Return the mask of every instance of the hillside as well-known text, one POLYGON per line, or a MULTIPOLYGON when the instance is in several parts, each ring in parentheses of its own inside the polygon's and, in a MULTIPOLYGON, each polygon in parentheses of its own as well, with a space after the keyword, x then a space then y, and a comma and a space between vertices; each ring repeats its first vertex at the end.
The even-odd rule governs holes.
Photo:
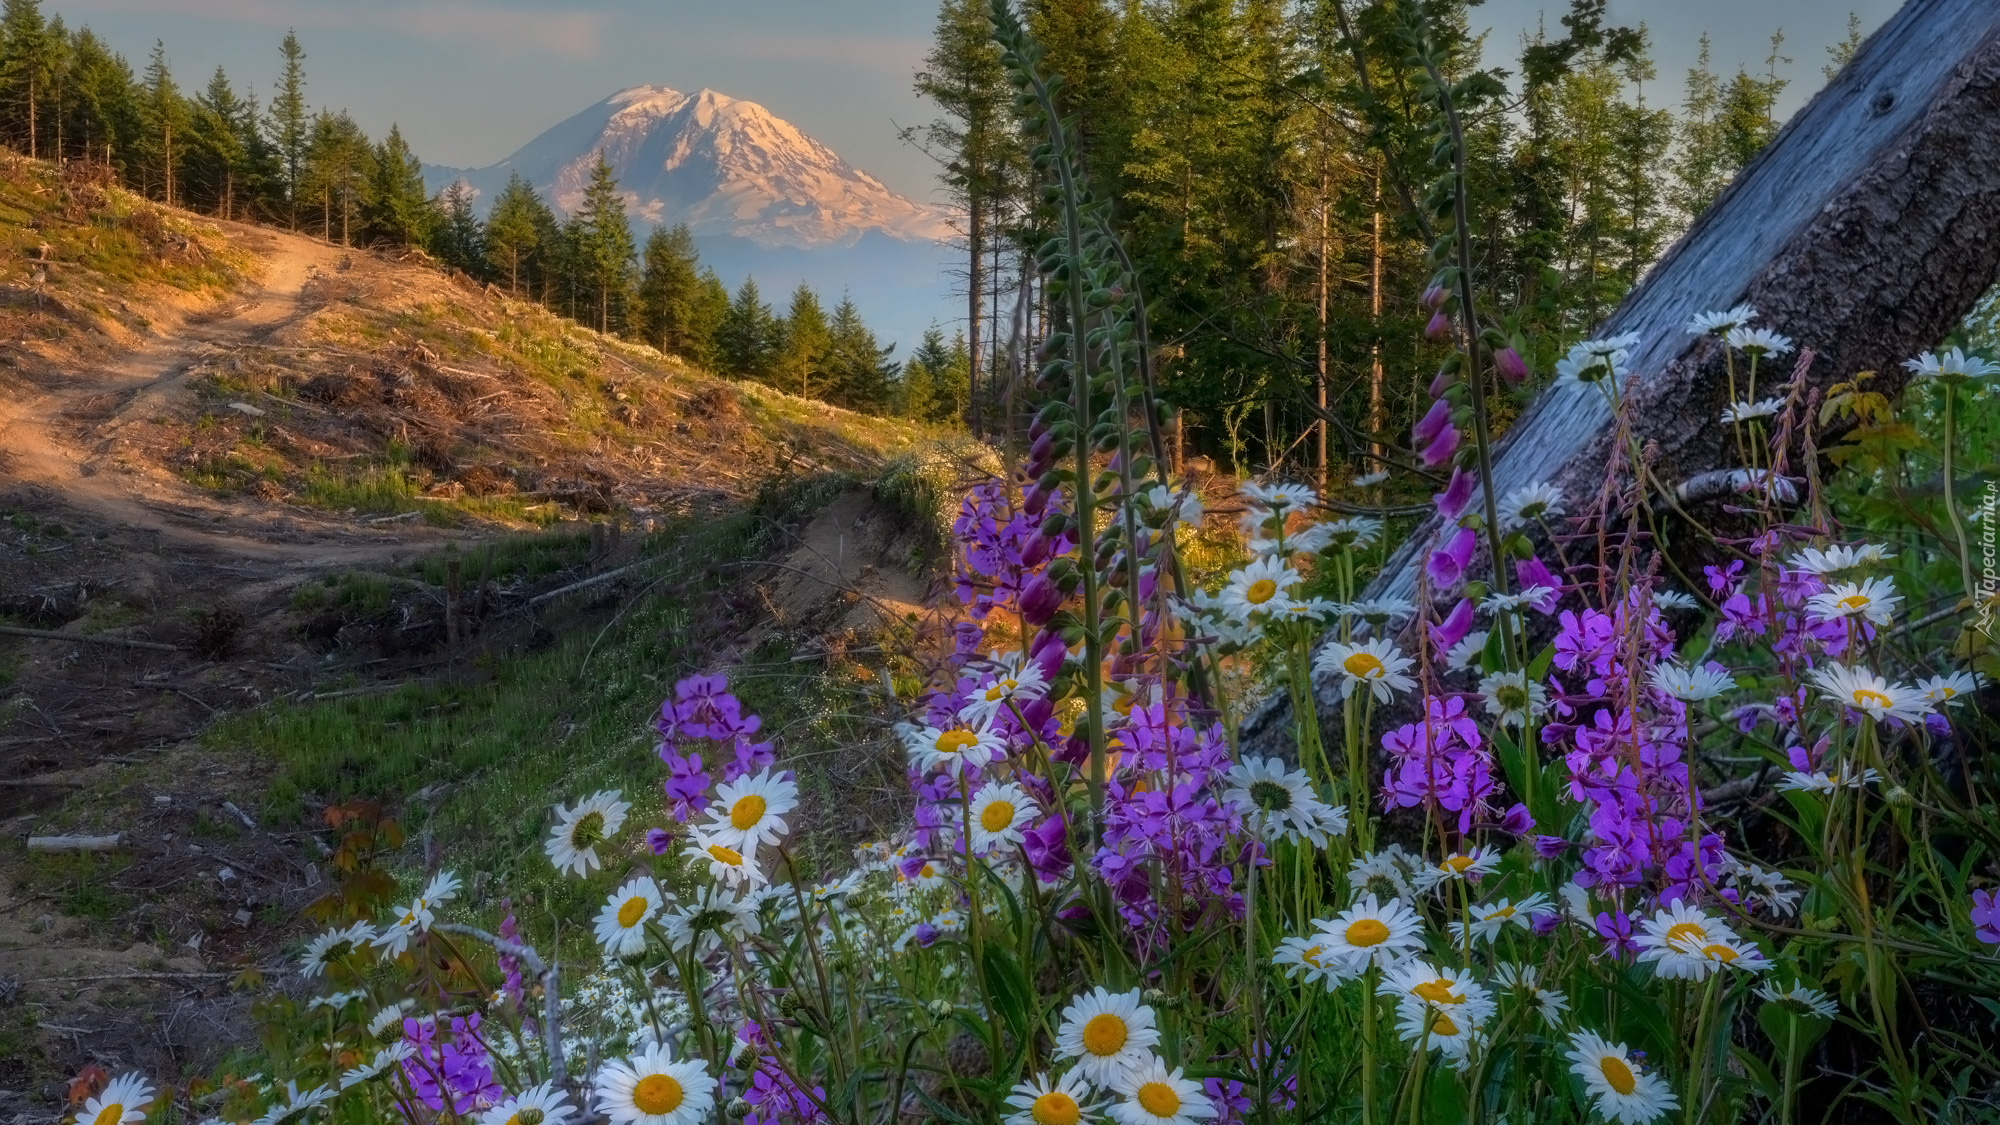
MULTIPOLYGON (((773 659, 771 714, 810 714, 845 651, 927 617, 931 530, 904 491, 871 488, 888 463, 907 477, 943 434, 713 377, 432 269, 262 228, 212 222, 23 160, 0 158, 0 365, 0 966, 0 1087, 54 1097, 48 1084, 94 1058, 123 1057, 163 1073, 198 1071, 249 1034, 233 976, 279 968, 304 903, 321 893, 315 832, 328 808, 366 798, 436 839, 501 839, 496 822, 535 824, 549 782, 651 753, 640 737, 666 683, 728 653, 773 659), (27 853, 28 836, 121 833, 109 853, 27 853)), ((824 763, 823 792, 848 792, 876 766, 855 757, 824 763)), ((848 819, 867 806, 825 800, 848 819)))

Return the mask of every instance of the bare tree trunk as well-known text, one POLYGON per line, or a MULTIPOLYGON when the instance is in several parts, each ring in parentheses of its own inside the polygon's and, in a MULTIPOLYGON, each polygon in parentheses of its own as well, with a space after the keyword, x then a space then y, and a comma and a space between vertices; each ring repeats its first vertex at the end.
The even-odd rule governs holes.
POLYGON ((1323 146, 1319 196, 1317 201, 1319 213, 1319 238, 1317 312, 1318 325, 1317 362, 1315 382, 1316 401, 1320 414, 1314 421, 1316 442, 1317 486, 1322 496, 1326 494, 1330 481, 1328 426, 1326 415, 1328 407, 1329 359, 1328 352, 1329 244, 1330 179, 1323 146))
MULTIPOLYGON (((1628 400, 1639 444, 1658 451, 1650 469, 1668 489, 1730 464, 1733 445, 1719 418, 1729 391, 1717 341, 1685 333, 1694 313, 1750 302, 1767 325, 1817 352, 1808 380, 1818 392, 1863 370, 1878 372, 1873 388, 1893 396, 1907 381, 1900 361, 1936 345, 1992 285, 2000 268, 2000 147, 1992 143, 1993 122, 2000 121, 2000 6, 1989 0, 1909 0, 1735 180, 1599 329, 1600 336, 1636 333, 1628 400)), ((1500 443, 1493 469, 1498 493, 1543 480, 1561 489, 1576 512, 1601 488, 1610 445, 1608 408, 1594 387, 1550 386, 1500 443)), ((1414 597, 1416 574, 1440 530, 1434 518, 1418 528, 1388 561, 1367 595, 1414 597)), ((1242 749, 1273 753, 1289 740, 1290 706, 1281 693, 1244 722, 1242 749)), ((1336 685, 1315 682, 1324 716, 1338 712, 1336 685)), ((1723 491, 1691 509, 1707 519, 1735 497, 1723 491)), ((1687 574, 1701 560, 1690 553, 1680 559, 1687 574)), ((1677 536, 1691 553, 1699 536, 1677 536)))
MULTIPOLYGON (((1378 162, 1375 172, 1372 214, 1372 236, 1370 293, 1372 333, 1369 424, 1371 435, 1380 435, 1384 430, 1384 368, 1382 360, 1382 307, 1383 227, 1381 167, 1378 162)), ((1371 461, 1366 471, 1372 473, 1380 470, 1383 447, 1379 440, 1371 440, 1370 449, 1376 460, 1371 461)))
POLYGON ((981 328, 984 219, 983 206, 975 186, 969 194, 968 217, 968 338, 969 426, 975 437, 982 433, 979 388, 981 328))

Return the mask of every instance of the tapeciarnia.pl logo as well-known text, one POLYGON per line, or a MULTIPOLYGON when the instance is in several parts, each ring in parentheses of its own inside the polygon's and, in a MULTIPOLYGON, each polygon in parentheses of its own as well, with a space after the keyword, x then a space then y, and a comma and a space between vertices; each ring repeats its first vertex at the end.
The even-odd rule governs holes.
POLYGON ((1996 607, 2000 607, 2000 481, 1988 481, 1981 501, 1979 548, 1981 559, 1980 588, 1975 599, 1978 606, 1976 628, 1989 639, 1993 641, 1996 621, 1996 607))

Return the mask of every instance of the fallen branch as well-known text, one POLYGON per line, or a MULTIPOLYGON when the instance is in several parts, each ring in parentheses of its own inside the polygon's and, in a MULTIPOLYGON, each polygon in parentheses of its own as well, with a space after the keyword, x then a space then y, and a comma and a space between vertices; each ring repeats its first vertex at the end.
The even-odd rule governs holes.
POLYGON ((27 850, 31 852, 102 852, 116 850, 123 846, 123 833, 104 836, 54 836, 28 837, 27 850))
POLYGON ((456 923, 436 923, 433 928, 440 931, 469 937, 487 944, 499 953, 517 958, 539 979, 543 989, 544 1012, 542 1026, 545 1053, 548 1059, 550 1084, 559 1088, 567 1085, 566 1061, 561 1046, 561 1016, 559 978, 559 962, 545 962, 532 947, 506 939, 472 926, 456 923))
POLYGON ((537 606, 565 595, 597 585, 655 562, 657 558, 648 558, 619 568, 599 574, 536 596, 529 600, 529 606, 537 606))
POLYGON ((0 626, 0 635, 20 636, 33 639, 67 641, 118 647, 125 647, 152 651, 179 652, 183 651, 180 647, 162 643, 101 635, 81 634, 13 626, 0 626))

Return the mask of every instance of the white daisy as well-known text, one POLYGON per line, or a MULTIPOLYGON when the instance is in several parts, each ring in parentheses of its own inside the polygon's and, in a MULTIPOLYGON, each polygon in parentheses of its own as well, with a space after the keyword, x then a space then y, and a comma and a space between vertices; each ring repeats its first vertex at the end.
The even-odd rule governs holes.
POLYGON ((1379 850, 1351 860, 1348 876, 1349 885, 1359 894, 1369 894, 1381 899, 1409 900, 1415 893, 1410 877, 1418 865, 1416 858, 1405 852, 1399 844, 1392 843, 1379 850))
POLYGON ((1438 966, 1422 960, 1408 960, 1386 972, 1378 985, 1378 994, 1395 998, 1400 1011, 1449 1013, 1460 1018, 1459 1023, 1467 1032, 1480 1026, 1494 1012, 1496 1005, 1487 989, 1473 978, 1469 970, 1438 966))
POLYGON ((1870 563, 1885 561, 1896 556, 1883 545, 1864 544, 1857 546, 1833 545, 1823 550, 1809 546, 1785 561, 1785 566, 1792 570, 1822 575, 1837 573, 1870 563))
POLYGON ((1480 666, 1486 644, 1490 635, 1490 630, 1474 630, 1466 635, 1450 649, 1446 655, 1446 665, 1451 670, 1476 669, 1480 666))
POLYGON ((622 958, 635 956, 644 951, 646 940, 646 926, 658 913, 663 905, 663 898, 657 883, 649 876, 639 874, 608 897, 596 920, 596 940, 607 955, 622 958))
POLYGON ((1282 939, 1275 950, 1271 960, 1289 976, 1299 977, 1308 984, 1319 983, 1330 990, 1343 981, 1351 978, 1342 965, 1330 956, 1330 945, 1322 936, 1304 937, 1293 936, 1282 939))
POLYGON ((1495 716, 1501 726, 1523 728, 1530 718, 1542 715, 1548 708, 1547 693, 1541 684, 1530 680, 1526 670, 1512 672, 1498 672, 1487 675, 1478 684, 1488 714, 1495 716))
POLYGON ((1149 510, 1154 513, 1172 512, 1176 523, 1181 526, 1196 527, 1201 523, 1204 508, 1201 495, 1189 485, 1184 485, 1178 492, 1157 484, 1139 495, 1143 503, 1142 510, 1149 510))
POLYGON ((683 852, 695 864, 707 863, 710 876, 719 884, 731 888, 754 888, 762 885, 767 879, 756 862, 754 850, 747 854, 731 846, 728 842, 697 829, 691 835, 691 840, 683 852))
POLYGON ((1384 521, 1376 518, 1355 516, 1332 520, 1318 525, 1327 529, 1329 546, 1349 550, 1362 550, 1374 544, 1381 536, 1386 526, 1384 521))
POLYGON ((1003 656, 990 681, 973 691, 969 700, 960 712, 961 718, 974 725, 984 725, 999 713, 1040 698, 1047 693, 1048 685, 1039 665, 1014 652, 1003 656))
POLYGON ((1795 981, 1783 986, 1768 982, 1758 987, 1755 994, 1767 1001, 1779 1004, 1800 1015, 1810 1015, 1829 1020, 1838 1017, 1838 1006, 1827 993, 1795 981))
POLYGON ((1248 503, 1272 513, 1286 513, 1309 509, 1316 503, 1317 495, 1313 489, 1304 485, 1285 483, 1266 485, 1253 481, 1247 481, 1240 488, 1240 495, 1248 503))
POLYGON ((1379 628, 1392 620, 1412 616, 1415 612, 1415 605, 1406 598, 1389 596, 1372 599, 1367 599, 1346 603, 1345 611, 1366 621, 1379 628))
POLYGON ((1121 1125, 1191 1125, 1195 1122, 1217 1117, 1220 1112, 1207 1095, 1199 1081, 1183 1077, 1182 1068, 1169 1069, 1163 1060, 1149 1054, 1141 1063, 1125 1072, 1114 1084, 1114 1089, 1126 1099, 1111 1105, 1108 1110, 1110 1117, 1121 1125))
POLYGON ((339 1080, 339 1090, 344 1091, 380 1076, 393 1066, 414 1055, 416 1049, 407 1040, 398 1040, 375 1052, 370 1061, 344 1071, 339 1080))
POLYGON ((545 845, 545 851, 558 871, 568 871, 580 877, 588 875, 591 869, 602 865, 595 846, 612 838, 621 828, 630 806, 621 800, 619 791, 600 791, 571 808, 559 805, 554 808, 558 821, 545 845))
POLYGON ((367 1026, 367 1032, 370 1038, 379 1042, 392 1037, 400 1037, 403 1032, 403 1022, 409 1012, 414 1006, 414 1001, 406 999, 377 1011, 367 1026))
POLYGON ((1436 1008, 1428 1006, 1400 1006, 1397 1010, 1397 1029, 1404 1042, 1414 1045, 1420 1042, 1428 1049, 1440 1051, 1444 1062, 1448 1064, 1463 1061, 1481 1041, 1480 1026, 1468 1011, 1456 1008, 1436 1008))
MULTIPOLYGON (((1469 910, 1471 936, 1477 940, 1491 941, 1510 924, 1522 930, 1531 929, 1534 914, 1548 912, 1553 904, 1546 894, 1536 892, 1517 902, 1504 898, 1491 903, 1472 905, 1469 910)), ((1453 921, 1448 926, 1455 943, 1464 943, 1467 922, 1453 921)))
POLYGON ((1736 687, 1734 679, 1727 672, 1712 668, 1705 664, 1689 668, 1663 661, 1653 666, 1648 673, 1649 684, 1664 694, 1687 702, 1699 702, 1714 698, 1736 687))
POLYGON ((1913 721, 1920 719, 1933 708, 1918 688, 1890 683, 1869 669, 1831 663, 1812 670, 1809 677, 1824 696, 1850 709, 1862 712, 1875 719, 1892 718, 1913 721))
POLYGON ((1637 335, 1627 335, 1604 341, 1586 341, 1573 346, 1562 360, 1556 363, 1557 382, 1561 384, 1579 383, 1583 384, 1596 383, 1608 377, 1620 382, 1630 373, 1626 363, 1629 358, 1629 348, 1637 343, 1637 335))
MULTIPOLYGON (((1247 544, 1248 550, 1254 555, 1264 555, 1282 552, 1287 554, 1316 555, 1332 543, 1334 536, 1333 526, 1325 523, 1314 523, 1293 531, 1285 531, 1281 540, 1274 534, 1268 536, 1263 534, 1254 535, 1247 544)), ((1279 529, 1267 529, 1274 532, 1279 529)))
POLYGON ((337 1092, 332 1086, 315 1086, 301 1093, 295 1081, 288 1081, 283 1092, 253 1125, 279 1125, 300 1118, 330 1101, 336 1096, 337 1092))
POLYGON ((1573 1064, 1571 1070, 1583 1079, 1587 1093, 1595 1110, 1616 1125, 1646 1125, 1679 1107, 1678 1099, 1665 1081, 1632 1060, 1630 1050, 1622 1043, 1612 1043, 1589 1031, 1579 1031, 1571 1038, 1571 1049, 1566 1054, 1573 1064))
POLYGON ((577 1112, 569 1103, 564 1092, 555 1088, 551 1082, 545 1082, 506 1099, 479 1114, 478 1125, 563 1125, 577 1112))
POLYGON ((787 773, 779 773, 768 767, 754 776, 744 776, 720 786, 710 808, 710 819, 701 826, 711 838, 729 844, 739 851, 753 854, 762 843, 776 844, 788 829, 784 816, 798 805, 797 783, 787 773))
POLYGON ((1985 678, 1977 672, 1955 671, 1919 682, 1915 688, 1923 694, 1923 699, 1935 709, 1945 706, 1955 706, 1960 696, 1976 692, 1985 678))
POLYGON ((1338 604, 1322 598, 1288 599, 1285 604, 1271 615, 1272 621, 1301 621, 1317 623, 1326 622, 1341 613, 1343 608, 1338 604))
POLYGON ((1392 898, 1385 904, 1371 892, 1331 919, 1314 921, 1314 938, 1326 946, 1320 957, 1346 977, 1358 976, 1369 967, 1389 968, 1414 955, 1423 946, 1422 921, 1408 904, 1400 898, 1392 898))
POLYGON ((309 979, 320 976, 332 962, 353 953, 373 941, 375 934, 373 926, 364 921, 357 921, 346 927, 328 930, 314 938, 301 956, 301 974, 309 979))
POLYGON ((86 1101, 76 1118, 77 1125, 131 1125, 144 1120, 146 1107, 154 1100, 155 1089, 143 1074, 131 1072, 111 1080, 102 1092, 86 1101))
POLYGON ((1502 497, 1497 507, 1497 513, 1501 529, 1507 531, 1528 525, 1542 519, 1564 514, 1562 492, 1547 482, 1537 481, 1511 490, 1502 497))
POLYGON ((1669 906, 1642 920, 1639 932, 1633 935, 1632 941, 1640 950, 1637 960, 1642 963, 1653 963, 1658 976, 1668 979, 1702 980, 1717 967, 1717 962, 1703 955, 1704 948, 1720 944, 1735 943, 1740 939, 1727 924, 1697 907, 1676 898, 1669 906))
POLYGON ((1858 583, 1838 583, 1808 599, 1808 609, 1820 618, 1829 620, 1844 617, 1860 617, 1877 626, 1890 625, 1902 599, 1895 591, 1893 583, 1887 578, 1870 578, 1858 583))
POLYGON ((1053 1055, 1054 1059, 1077 1058, 1076 1071, 1095 1087, 1113 1087, 1126 1072, 1146 1063, 1160 1038, 1152 1008, 1142 1003, 1137 989, 1115 995, 1099 985, 1090 993, 1077 996, 1066 1006, 1056 1035, 1053 1055))
POLYGON ((1831 796, 1842 789, 1858 789, 1880 782, 1880 773, 1873 768, 1865 768, 1857 773, 1848 773, 1836 770, 1804 771, 1787 771, 1778 781, 1776 788, 1781 791, 1815 792, 1831 796))
POLYGON ((433 876, 421 893, 399 913, 397 921, 384 928, 371 940, 371 944, 383 950, 383 957, 392 959, 402 954, 415 934, 426 932, 435 920, 435 908, 454 898, 460 885, 455 875, 446 871, 433 876))
POLYGON ((1367 489, 1386 482, 1391 474, 1386 470, 1379 470, 1353 478, 1350 482, 1350 486, 1357 489, 1367 489))
POLYGON ((1300 580, 1299 574, 1279 558, 1267 556, 1255 559, 1243 568, 1232 573, 1219 596, 1220 607, 1234 620, 1247 623, 1255 615, 1261 615, 1280 608, 1289 597, 1289 592, 1300 580))
POLYGON ((1697 313, 1689 322, 1687 330, 1690 334, 1705 335, 1725 335, 1733 329, 1747 325, 1759 315, 1753 306, 1742 304, 1726 311, 1697 313))
POLYGON ((1288 769, 1278 758, 1244 758, 1232 766, 1225 778, 1224 802, 1240 809, 1259 826, 1261 833, 1267 840, 1297 839, 1319 832, 1323 813, 1330 811, 1313 790, 1310 777, 1302 771, 1288 769))
POLYGON ((1539 970, 1535 966, 1511 962, 1501 962, 1494 967, 1494 981, 1499 986, 1517 991, 1533 1001, 1544 1021, 1552 1028, 1559 1027, 1569 1003, 1565 994, 1559 990, 1541 987, 1539 970))
POLYGON ((1492 593, 1481 601, 1479 607, 1482 612, 1492 615, 1503 613, 1515 613, 1525 607, 1534 605, 1556 592, 1553 587, 1536 585, 1514 593, 1492 593))
POLYGON ((1652 594, 1653 605, 1661 610, 1682 611, 1693 611, 1699 608, 1699 602, 1692 596, 1683 592, 1667 590, 1655 590, 1652 594))
POLYGON ((1003 784, 988 781, 972 796, 969 811, 973 847, 976 852, 983 853, 995 848, 1013 846, 1023 841, 1022 829, 1040 811, 1035 802, 1021 786, 1011 782, 1003 784))
POLYGON ((1903 366, 1912 373, 1913 380, 1941 379, 1951 381, 1979 378, 2000 373, 2000 364, 1964 352, 1962 348, 1955 346, 1942 354, 1927 352, 1914 359, 1904 361, 1903 366))
POLYGON ((1793 348, 1793 340, 1770 329, 1745 326, 1739 326, 1726 333, 1725 340, 1728 346, 1755 356, 1779 356, 1789 353, 1793 348))
POLYGON ((608 1116, 613 1125, 695 1125, 706 1120, 713 1106, 717 1082, 697 1060, 676 1061, 666 1044, 656 1043, 628 1059, 609 1061, 600 1071, 593 1086, 598 1112, 608 1116))
POLYGON ((1089 1087, 1078 1070, 1073 1069, 1052 1082, 1046 1072, 1037 1072, 1032 1080, 1026 1080, 1016 1084, 1005 1102, 1017 1111, 1005 1119, 1006 1125, 1077 1125, 1096 1111, 1089 1087))
POLYGON ((1500 862, 1500 854, 1489 846, 1479 846, 1470 852, 1450 854, 1435 865, 1427 866, 1416 874, 1414 881, 1417 890, 1427 891, 1454 880, 1475 881, 1497 870, 1500 862))
POLYGON ((964 770, 979 770, 1004 755, 1006 747, 1004 738, 986 722, 947 728, 910 726, 903 729, 903 740, 913 765, 925 772, 939 768, 954 775, 964 770))
POLYGON ((1400 652, 1393 643, 1382 637, 1351 645, 1332 641, 1323 646, 1315 658, 1315 670, 1325 674, 1342 676, 1341 698, 1351 698, 1357 686, 1367 686, 1378 703, 1388 703, 1396 694, 1415 688, 1415 680, 1403 674, 1414 662, 1400 652))
POLYGON ((1776 398, 1768 398, 1754 403, 1743 401, 1735 402, 1722 412, 1719 420, 1725 424, 1742 425, 1754 420, 1774 416, 1780 412, 1784 405, 1784 400, 1776 398))

